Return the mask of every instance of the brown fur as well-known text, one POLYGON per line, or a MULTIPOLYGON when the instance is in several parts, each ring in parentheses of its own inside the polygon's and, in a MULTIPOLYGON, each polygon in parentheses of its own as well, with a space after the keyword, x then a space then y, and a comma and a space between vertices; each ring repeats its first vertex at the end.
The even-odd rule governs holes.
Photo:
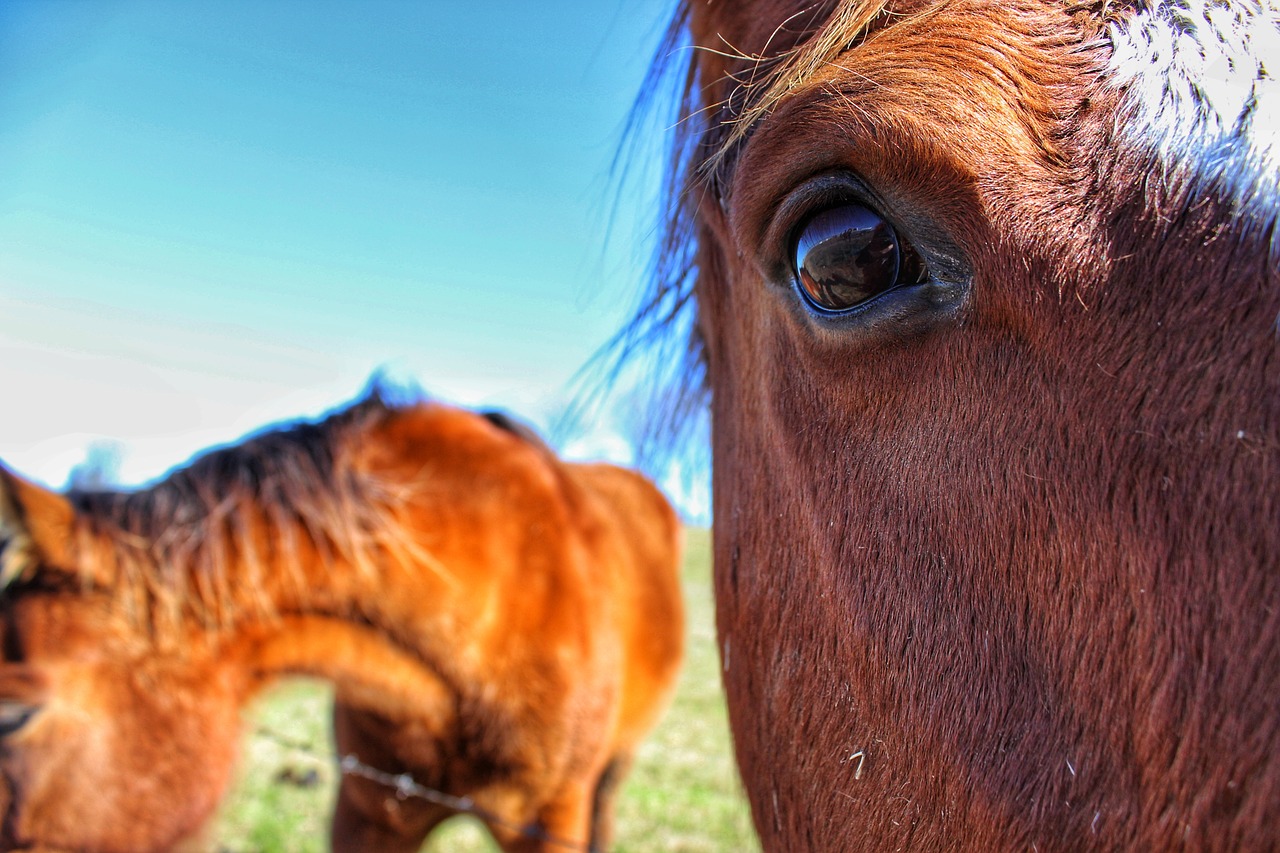
MULTIPOLYGON (((322 421, 271 432, 204 457, 151 488, 136 493, 55 495, 3 471, 5 528, 4 663, 0 668, 0 721, 30 710, 30 719, 0 740, 0 804, 5 808, 0 848, 135 852, 168 849, 200 830, 226 788, 237 746, 240 709, 263 685, 284 674, 311 674, 336 683, 335 733, 339 750, 388 773, 408 772, 421 784, 473 800, 504 823, 490 827, 507 850, 559 849, 511 831, 525 824, 580 845, 606 846, 615 778, 670 697, 683 646, 676 517, 662 496, 640 476, 611 466, 562 464, 547 449, 477 415, 437 405, 389 406, 374 397, 322 421)), ((342 779, 333 833, 334 850, 414 850, 448 812, 418 800, 399 801, 384 787, 350 775, 342 779)))
POLYGON ((1280 371, 1275 328, 1280 292, 1271 245, 1275 219, 1251 218, 1216 184, 1160 183, 1160 165, 1117 140, 1118 94, 1102 80, 1108 52, 1098 33, 1126 4, 942 2, 861 3, 691 0, 680 16, 696 49, 676 153, 679 172, 668 263, 651 304, 683 304, 695 286, 702 365, 711 394, 718 621, 736 754, 766 850, 1273 849, 1280 821, 1280 514, 1275 487, 1280 449, 1280 371), (954 249, 968 287, 962 306, 942 319, 865 333, 813 321, 789 287, 787 196, 808 179, 834 170, 859 176, 905 235, 954 249))

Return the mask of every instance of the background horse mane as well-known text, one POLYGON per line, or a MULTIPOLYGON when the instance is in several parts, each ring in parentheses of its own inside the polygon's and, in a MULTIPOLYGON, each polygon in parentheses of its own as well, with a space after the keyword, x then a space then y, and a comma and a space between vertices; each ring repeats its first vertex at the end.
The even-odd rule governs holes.
MULTIPOLYGON (((278 604, 264 590, 267 584, 307 584, 304 554, 317 556, 328 571, 355 571, 375 579, 388 556, 403 561, 407 556, 429 567, 438 567, 394 520, 395 508, 411 497, 410 489, 385 483, 360 465, 361 442, 386 424, 399 411, 376 386, 362 398, 320 420, 273 427, 239 443, 210 451, 151 485, 135 490, 70 491, 67 496, 75 510, 74 536, 67 555, 83 587, 108 590, 122 602, 126 614, 149 625, 157 641, 182 636, 178 626, 190 615, 211 629, 222 629, 244 618, 274 617, 278 604)), ((30 574, 27 583, 59 583, 58 574, 30 574)))

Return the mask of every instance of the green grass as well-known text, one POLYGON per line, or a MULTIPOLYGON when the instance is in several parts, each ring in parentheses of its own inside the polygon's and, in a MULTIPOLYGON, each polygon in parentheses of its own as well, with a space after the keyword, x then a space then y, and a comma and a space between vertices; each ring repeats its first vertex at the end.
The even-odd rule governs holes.
MULTIPOLYGON (((655 851, 759 851, 735 771, 720 680, 711 591, 709 538, 705 530, 689 531, 683 579, 688 619, 687 658, 675 700, 664 720, 643 745, 618 803, 616 853, 655 851)), ((328 724, 330 688, 314 682, 296 681, 279 686, 249 711, 239 779, 209 833, 209 850, 224 853, 320 853, 327 850, 327 827, 337 779, 328 724), (314 772, 316 783, 308 786, 281 777, 286 774, 296 780, 314 772)), ((477 821, 462 817, 451 820, 430 839, 424 850, 434 853, 487 853, 498 850, 477 821)))

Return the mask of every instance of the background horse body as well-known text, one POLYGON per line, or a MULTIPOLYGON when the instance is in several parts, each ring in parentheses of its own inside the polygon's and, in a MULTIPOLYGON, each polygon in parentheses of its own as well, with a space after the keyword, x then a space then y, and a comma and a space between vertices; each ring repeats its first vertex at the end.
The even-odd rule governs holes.
POLYGON ((1274 3, 846 2, 689 0, 677 25, 692 41, 667 269, 649 316, 696 293, 700 351, 711 394, 717 612, 736 754, 766 849, 1258 849, 1275 847, 1280 825, 1280 521, 1276 484, 1280 431, 1277 244, 1280 18, 1274 3))
MULTIPOLYGON (((543 447, 477 415, 436 405, 390 407, 374 396, 317 424, 302 424, 208 454, 150 489, 134 493, 54 495, 3 471, 4 644, 5 662, 0 669, 0 802, 4 807, 2 847, 105 851, 160 851, 197 832, 222 797, 237 749, 240 707, 267 682, 284 673, 312 674, 335 681, 337 749, 384 773, 409 773, 418 784, 471 800, 496 819, 489 826, 506 850, 534 850, 607 845, 613 792, 639 740, 655 722, 672 691, 683 643, 676 517, 657 489, 632 472, 608 466, 561 464, 543 447)), ((341 781, 332 839, 336 850, 417 850, 428 832, 452 812, 351 774, 341 781)))

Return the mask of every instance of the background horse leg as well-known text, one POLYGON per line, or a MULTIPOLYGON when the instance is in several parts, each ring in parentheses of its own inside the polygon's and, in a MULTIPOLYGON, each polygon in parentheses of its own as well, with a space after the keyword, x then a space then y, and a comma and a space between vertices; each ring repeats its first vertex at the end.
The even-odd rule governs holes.
POLYGON ((513 830, 510 823, 500 826, 488 824, 490 831, 505 853, 566 853, 575 849, 580 851, 595 850, 587 845, 591 824, 594 788, 588 784, 576 784, 570 786, 541 808, 529 827, 536 831, 526 835, 513 830))
POLYGON ((432 830, 454 813, 439 806, 412 799, 398 800, 394 791, 366 780, 345 777, 340 784, 331 830, 331 850, 335 853, 362 853, 367 850, 382 853, 417 853, 432 830))
POLYGON ((591 831, 590 846, 593 851, 607 851, 613 842, 616 797, 632 763, 632 755, 628 753, 618 753, 606 765, 596 784, 591 820, 591 831))
MULTIPOLYGON (((416 853, 431 830, 456 812, 431 802, 410 796, 400 798, 392 787, 363 777, 344 773, 340 780, 331 831, 331 849, 336 853, 362 853, 367 850, 382 853, 416 853)), ((379 716, 336 702, 333 711, 333 730, 338 756, 353 756, 363 763, 382 772, 396 774, 406 769, 386 743, 388 722, 379 716)))

